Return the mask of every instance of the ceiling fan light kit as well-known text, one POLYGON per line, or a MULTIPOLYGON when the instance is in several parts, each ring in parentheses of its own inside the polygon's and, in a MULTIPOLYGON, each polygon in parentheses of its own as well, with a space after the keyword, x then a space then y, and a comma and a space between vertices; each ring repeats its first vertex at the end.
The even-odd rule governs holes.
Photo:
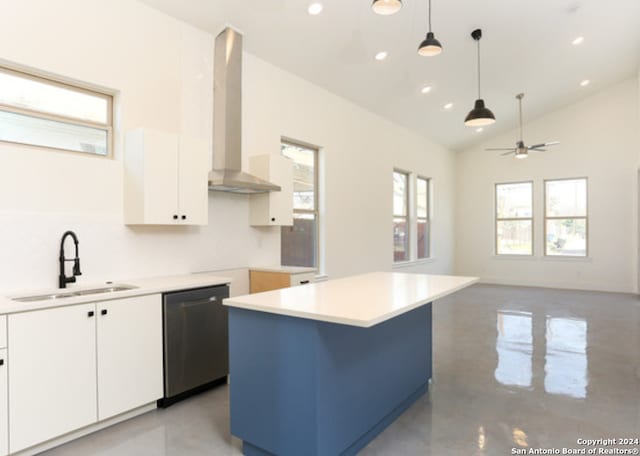
POLYGON ((465 119, 465 125, 472 127, 486 126, 495 123, 496 120, 494 115, 491 110, 486 107, 484 101, 481 97, 481 84, 480 61, 480 40, 482 37, 482 33, 481 29, 476 29, 471 34, 472 38, 477 42, 477 62, 478 96, 474 104, 474 107, 468 114, 465 119))
POLYGON ((418 49, 419 55, 428 57, 433 56, 439 55, 442 51, 442 46, 439 40, 436 39, 431 27, 431 0, 428 0, 428 22, 429 30, 425 38, 420 45, 418 49))
POLYGON ((398 12, 402 7, 402 0, 374 0, 372 4, 372 8, 375 13, 386 16, 394 14, 398 12))

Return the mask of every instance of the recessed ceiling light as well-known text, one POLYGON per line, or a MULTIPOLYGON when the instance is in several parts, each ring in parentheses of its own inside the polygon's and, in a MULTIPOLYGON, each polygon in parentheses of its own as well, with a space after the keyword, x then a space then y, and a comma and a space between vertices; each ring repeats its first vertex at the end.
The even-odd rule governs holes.
POLYGON ((585 87, 589 85, 590 84, 590 80, 586 79, 580 82, 580 86, 585 87))
POLYGON ((379 61, 381 61, 387 58, 388 54, 386 51, 382 51, 380 52, 379 52, 375 55, 375 59, 379 61))
POLYGON ((583 43, 584 41, 584 37, 582 36, 578 36, 572 41, 572 45, 579 45, 583 43))
POLYGON ((311 15, 317 15, 321 13, 323 9, 323 7, 322 3, 315 2, 315 3, 310 4, 308 8, 308 13, 311 15))
POLYGON ((426 85, 428 86, 424 86, 421 90, 422 93, 425 94, 429 93, 432 89, 432 86, 426 85))
POLYGON ((446 104, 442 107, 446 110, 451 110, 453 107, 453 103, 450 102, 446 104))
POLYGON ((478 133, 484 132, 482 131, 485 130, 481 127, 477 128, 476 128, 475 132, 478 133))

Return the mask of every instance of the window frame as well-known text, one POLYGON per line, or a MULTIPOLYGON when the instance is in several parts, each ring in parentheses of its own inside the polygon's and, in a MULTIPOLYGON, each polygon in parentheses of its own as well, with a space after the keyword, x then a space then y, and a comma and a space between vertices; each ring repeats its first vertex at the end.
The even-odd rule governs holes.
MULTIPOLYGON (((411 205, 412 185, 411 172, 398 168, 393 167, 392 177, 397 173, 402 174, 406 177, 405 194, 405 204, 406 215, 395 215, 395 205, 392 199, 392 227, 395 223, 395 219, 405 219, 407 243, 407 254, 405 259, 399 260, 395 260, 395 241, 392 236, 392 264, 400 264, 409 262, 413 260, 412 249, 412 222, 416 219, 412 217, 411 205)), ((394 199, 395 195, 393 191, 394 180, 392 178, 392 197, 394 199)))
POLYGON ((589 223, 589 183, 587 175, 580 177, 554 178, 543 180, 543 204, 544 208, 543 219, 543 244, 544 242, 543 250, 544 258, 554 259, 558 258, 563 259, 584 259, 589 258, 589 240, 590 236, 589 223), (585 216, 547 216, 547 182, 571 181, 572 180, 585 180, 585 216), (555 255, 547 253, 547 220, 567 220, 569 219, 573 220, 584 219, 585 221, 585 255, 555 255))
MULTIPOLYGON (((313 201, 314 205, 314 210, 306 209, 296 209, 293 205, 293 219, 295 220, 296 213, 308 215, 310 214, 314 216, 316 233, 314 245, 314 253, 315 263, 313 267, 320 273, 320 239, 319 194, 319 161, 320 147, 307 143, 285 137, 281 137, 280 144, 307 149, 313 151, 314 158, 313 162, 314 170, 313 176, 314 182, 314 197, 313 201)), ((281 248, 281 257, 282 255, 282 246, 281 248)), ((282 152, 280 153, 286 157, 282 152)))
POLYGON ((78 84, 67 82, 50 77, 12 68, 0 64, 0 72, 30 80, 103 99, 107 101, 107 122, 105 123, 83 120, 72 117, 26 108, 22 108, 0 103, 0 110, 3 111, 35 118, 68 124, 104 130, 107 135, 107 153, 104 155, 50 146, 4 140, 0 140, 0 144, 6 144, 17 145, 37 149, 43 149, 66 152, 101 158, 113 158, 113 114, 114 94, 82 86, 78 84))
POLYGON ((535 209, 535 197, 534 199, 535 184, 533 180, 524 180, 522 181, 518 181, 496 182, 494 185, 494 255, 501 257, 520 257, 524 258, 533 257, 535 253, 535 223, 534 219, 535 209), (531 188, 531 217, 514 217, 502 218, 498 217, 498 186, 505 185, 513 185, 516 184, 530 184, 531 188), (510 221, 527 221, 527 220, 531 222, 531 246, 530 253, 526 254, 518 253, 499 253, 498 226, 499 222, 510 221))
POLYGON ((431 178, 425 177, 419 174, 416 174, 415 179, 415 199, 416 203, 415 212, 416 238, 416 261, 428 260, 432 258, 431 229, 431 178), (418 249, 419 241, 417 237, 418 233, 418 225, 420 221, 424 221, 426 225, 426 232, 428 235, 427 244, 428 256, 421 257, 418 249), (421 218, 418 214, 418 180, 424 180, 426 184, 426 216, 421 218))

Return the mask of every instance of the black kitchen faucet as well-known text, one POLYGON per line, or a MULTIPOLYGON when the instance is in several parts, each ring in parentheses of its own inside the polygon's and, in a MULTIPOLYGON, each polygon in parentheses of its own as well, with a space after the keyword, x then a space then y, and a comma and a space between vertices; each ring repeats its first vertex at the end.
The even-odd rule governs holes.
POLYGON ((59 256, 59 264, 60 268, 59 281, 59 288, 66 288, 66 284, 76 282, 76 277, 81 275, 80 267, 79 252, 78 248, 79 242, 76 234, 72 231, 66 231, 63 235, 61 240, 59 256), (75 259, 65 259, 64 252, 64 244, 65 240, 68 236, 72 236, 75 246, 75 259), (73 272, 73 277, 66 277, 65 272, 65 262, 69 261, 74 261, 73 272))

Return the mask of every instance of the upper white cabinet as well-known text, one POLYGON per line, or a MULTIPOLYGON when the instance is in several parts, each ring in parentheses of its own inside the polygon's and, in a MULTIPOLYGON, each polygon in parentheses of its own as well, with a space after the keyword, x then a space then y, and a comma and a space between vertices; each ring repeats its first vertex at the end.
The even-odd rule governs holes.
POLYGON ((97 416, 95 313, 95 304, 79 305, 10 315, 8 320, 9 334, 8 347, 11 364, 9 371, 9 399, 10 449, 12 453, 96 422, 97 416))
POLYGON ((280 226, 293 225, 293 161, 281 155, 258 155, 250 157, 250 172, 254 175, 277 185, 281 187, 282 191, 250 195, 250 225, 255 226, 280 226))
POLYGON ((141 224, 162 225, 206 225, 208 221, 208 173, 209 169, 208 148, 206 142, 161 131, 140 128, 129 131, 125 136, 125 189, 124 193, 125 223, 133 225, 141 224))

